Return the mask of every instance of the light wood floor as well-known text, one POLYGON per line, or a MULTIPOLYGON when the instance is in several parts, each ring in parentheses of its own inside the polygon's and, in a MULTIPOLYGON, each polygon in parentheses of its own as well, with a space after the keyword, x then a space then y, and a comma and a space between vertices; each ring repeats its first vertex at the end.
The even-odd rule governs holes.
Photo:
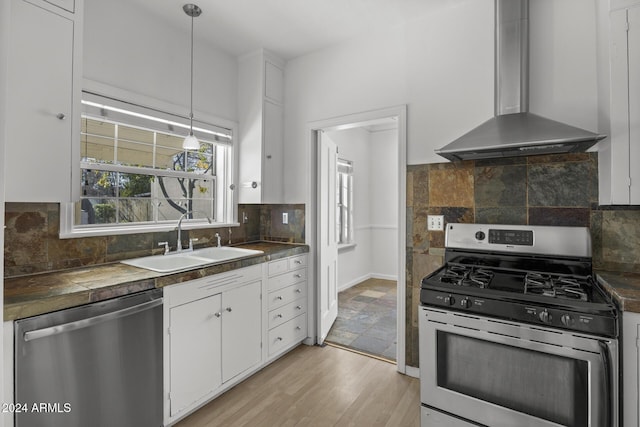
POLYGON ((367 426, 386 426, 390 427, 419 426, 419 380, 397 373, 395 365, 335 347, 313 347, 302 345, 202 408, 176 425, 178 427, 248 426, 367 426))

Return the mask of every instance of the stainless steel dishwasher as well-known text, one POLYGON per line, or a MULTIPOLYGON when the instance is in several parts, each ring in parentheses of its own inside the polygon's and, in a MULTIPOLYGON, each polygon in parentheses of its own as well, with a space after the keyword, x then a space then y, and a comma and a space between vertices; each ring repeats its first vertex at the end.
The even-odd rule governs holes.
POLYGON ((15 381, 16 427, 116 427, 162 427, 162 289, 155 289, 21 320, 15 322, 15 381))

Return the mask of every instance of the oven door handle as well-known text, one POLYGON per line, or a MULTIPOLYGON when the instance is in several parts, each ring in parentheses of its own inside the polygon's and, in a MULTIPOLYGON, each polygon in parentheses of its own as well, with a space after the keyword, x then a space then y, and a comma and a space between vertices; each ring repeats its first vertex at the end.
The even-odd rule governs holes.
POLYGON ((611 386, 611 371, 612 373, 609 347, 605 341, 599 340, 598 343, 600 347, 600 353, 603 365, 604 389, 605 396, 603 401, 606 402, 605 408, 606 412, 603 418, 609 421, 609 425, 613 426, 615 422, 613 415, 614 413, 611 386))

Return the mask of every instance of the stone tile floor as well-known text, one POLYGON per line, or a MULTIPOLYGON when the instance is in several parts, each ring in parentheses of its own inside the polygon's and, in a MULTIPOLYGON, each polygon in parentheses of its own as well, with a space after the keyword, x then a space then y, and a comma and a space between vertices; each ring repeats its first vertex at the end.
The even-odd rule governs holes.
POLYGON ((326 339, 327 342, 348 348, 395 362, 397 341, 396 332, 397 311, 396 307, 397 291, 397 282, 383 279, 369 279, 339 293, 338 298, 338 316, 326 339))

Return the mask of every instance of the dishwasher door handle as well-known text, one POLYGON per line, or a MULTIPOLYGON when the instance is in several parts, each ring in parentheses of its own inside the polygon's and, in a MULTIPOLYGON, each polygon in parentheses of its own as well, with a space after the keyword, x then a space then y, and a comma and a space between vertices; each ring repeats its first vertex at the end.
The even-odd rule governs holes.
POLYGON ((157 299, 119 310, 92 317, 41 329, 25 332, 23 337, 25 342, 58 334, 68 332, 97 324, 103 322, 120 318, 154 308, 163 304, 163 298, 157 298, 157 299))

